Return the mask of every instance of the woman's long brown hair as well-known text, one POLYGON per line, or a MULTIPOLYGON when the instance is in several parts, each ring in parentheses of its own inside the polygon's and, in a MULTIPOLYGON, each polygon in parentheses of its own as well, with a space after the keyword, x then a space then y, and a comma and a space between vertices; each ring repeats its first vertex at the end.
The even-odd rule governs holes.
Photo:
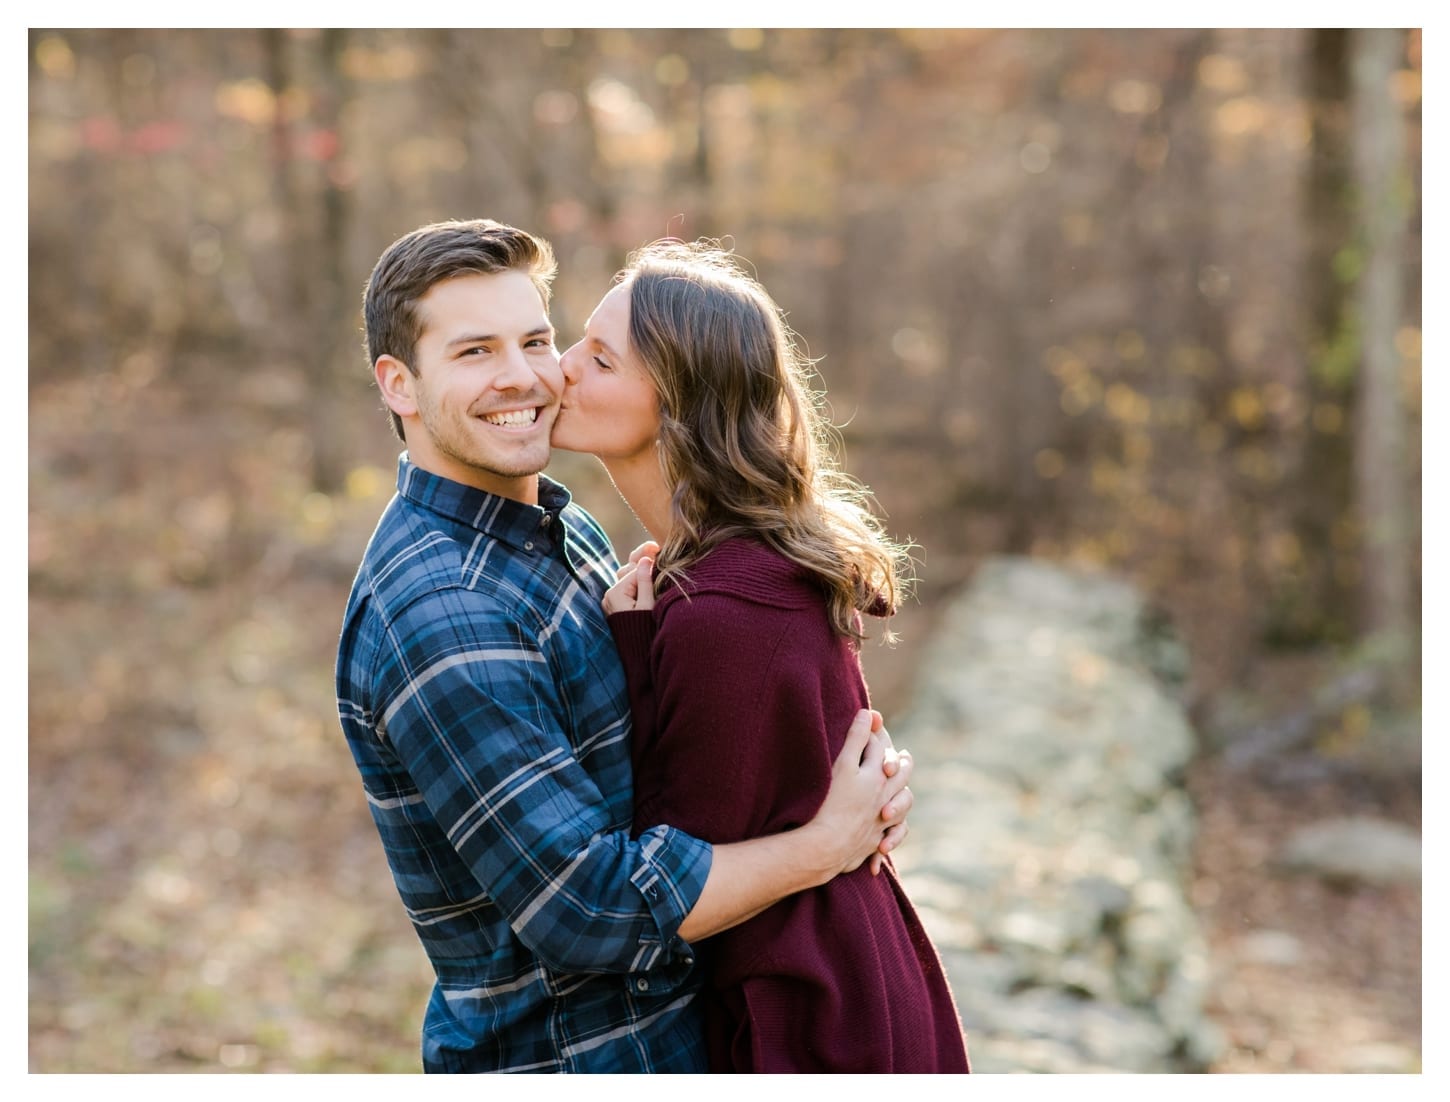
POLYGON ((628 287, 630 306, 629 343, 655 386, 661 406, 660 458, 672 495, 672 526, 659 555, 657 578, 686 580, 688 568, 726 538, 751 533, 818 577, 825 591, 831 623, 838 634, 862 640, 859 612, 893 613, 910 583, 907 548, 890 540, 871 511, 868 490, 840 469, 834 458, 835 431, 823 411, 824 395, 810 385, 811 365, 801 354, 780 308, 734 256, 713 243, 662 240, 636 251, 616 279, 628 287))

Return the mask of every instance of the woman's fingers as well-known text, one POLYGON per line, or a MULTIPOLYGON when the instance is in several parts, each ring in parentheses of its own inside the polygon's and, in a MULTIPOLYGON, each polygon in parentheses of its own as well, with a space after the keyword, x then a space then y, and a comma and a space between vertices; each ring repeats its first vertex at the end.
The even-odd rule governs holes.
POLYGON ((638 571, 630 567, 630 573, 622 578, 612 587, 607 590, 602 603, 606 614, 630 610, 637 607, 638 579, 638 571))
POLYGON ((651 540, 640 544, 630 553, 628 564, 632 566, 638 564, 641 559, 647 556, 653 560, 659 555, 660 545, 656 542, 651 540))
POLYGON ((637 568, 631 579, 636 584, 635 603, 635 609, 652 609, 654 604, 653 577, 652 573, 654 564, 653 559, 646 557, 640 560, 637 568))

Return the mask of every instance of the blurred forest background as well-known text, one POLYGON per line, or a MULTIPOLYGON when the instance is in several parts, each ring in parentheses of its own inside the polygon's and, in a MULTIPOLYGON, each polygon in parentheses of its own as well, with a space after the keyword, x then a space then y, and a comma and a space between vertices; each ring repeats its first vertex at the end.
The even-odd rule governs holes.
MULTIPOLYGON (((1188 643, 1203 762, 1194 784, 1216 880, 1196 894, 1215 945, 1265 900, 1316 945, 1308 976, 1224 974, 1222 1070, 1334 1070, 1326 984, 1419 1050, 1420 889, 1357 897, 1355 924, 1329 922, 1347 890, 1271 890, 1260 852, 1303 800, 1420 823, 1421 41, 1417 30, 65 30, 29 32, 29 1062, 32 1071, 414 1071, 429 972, 393 890, 333 709, 332 662, 342 607, 362 547, 392 488, 396 449, 361 353, 360 294, 375 258, 396 236, 433 219, 488 216, 547 235, 561 258, 554 322, 570 343, 628 251, 657 236, 723 236, 755 267, 815 356, 852 472, 873 487, 894 534, 920 544, 919 601, 901 615, 902 644, 864 653, 878 706, 901 713, 936 604, 986 555, 1006 551, 1113 568, 1153 595, 1188 643)), ((641 533, 593 462, 562 455, 552 468, 628 550, 641 533)))

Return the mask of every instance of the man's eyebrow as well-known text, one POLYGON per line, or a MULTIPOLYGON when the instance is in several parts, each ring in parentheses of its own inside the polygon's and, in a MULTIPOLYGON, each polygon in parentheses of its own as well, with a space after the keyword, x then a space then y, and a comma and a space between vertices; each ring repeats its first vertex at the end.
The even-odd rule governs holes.
MULTIPOLYGON (((481 334, 460 336, 447 342, 444 347, 451 348, 458 345, 467 344, 495 342, 501 339, 498 334, 481 334)), ((546 324, 533 328, 523 335, 525 339, 541 336, 552 336, 554 331, 552 324, 546 324)))

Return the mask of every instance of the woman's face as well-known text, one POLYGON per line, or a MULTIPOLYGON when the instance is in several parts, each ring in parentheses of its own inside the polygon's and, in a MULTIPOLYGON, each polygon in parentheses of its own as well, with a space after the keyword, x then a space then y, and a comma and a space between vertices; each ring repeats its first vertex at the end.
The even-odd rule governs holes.
POLYGON ((629 284, 615 286, 601 301, 586 324, 585 336, 564 353, 561 360, 566 386, 551 438, 553 448, 592 454, 603 460, 628 460, 654 451, 660 428, 659 401, 653 385, 632 352, 628 338, 630 310, 629 284))

